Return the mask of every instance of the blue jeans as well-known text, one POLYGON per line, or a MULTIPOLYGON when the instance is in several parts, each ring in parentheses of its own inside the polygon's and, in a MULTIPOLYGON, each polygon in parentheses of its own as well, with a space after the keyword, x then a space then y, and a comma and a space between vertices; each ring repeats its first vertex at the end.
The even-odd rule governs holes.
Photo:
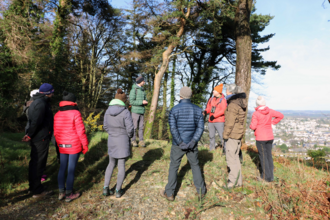
POLYGON ((73 190, 74 178, 74 174, 75 170, 80 154, 81 153, 76 153, 78 154, 60 154, 60 167, 58 175, 58 185, 60 190, 64 190, 65 188, 65 172, 68 166, 67 178, 66 183, 66 189, 67 191, 71 191, 73 190))

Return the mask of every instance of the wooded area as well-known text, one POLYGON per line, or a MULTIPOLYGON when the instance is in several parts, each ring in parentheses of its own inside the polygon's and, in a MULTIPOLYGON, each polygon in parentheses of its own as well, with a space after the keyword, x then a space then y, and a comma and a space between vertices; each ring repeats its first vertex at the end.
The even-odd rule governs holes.
POLYGON ((167 139, 169 136, 166 119, 166 114, 178 98, 177 91, 183 85, 191 87, 194 93, 192 102, 203 107, 211 94, 213 87, 220 83, 237 83, 249 95, 254 73, 265 75, 268 68, 277 69, 281 68, 276 61, 266 61, 261 54, 271 48, 262 46, 272 38, 274 34, 262 35, 261 33, 274 17, 267 15, 262 15, 255 13, 257 5, 251 0, 190 0, 168 1, 133 0, 129 9, 116 9, 106 0, 5 0, 0 3, 0 125, 2 129, 23 130, 19 120, 22 115, 22 107, 29 98, 29 92, 46 82, 52 84, 56 90, 53 105, 56 110, 64 90, 72 92, 78 97, 78 104, 85 119, 92 112, 106 109, 117 88, 121 88, 128 94, 137 75, 143 75, 146 80, 146 89, 149 104, 147 108, 145 138, 167 139))

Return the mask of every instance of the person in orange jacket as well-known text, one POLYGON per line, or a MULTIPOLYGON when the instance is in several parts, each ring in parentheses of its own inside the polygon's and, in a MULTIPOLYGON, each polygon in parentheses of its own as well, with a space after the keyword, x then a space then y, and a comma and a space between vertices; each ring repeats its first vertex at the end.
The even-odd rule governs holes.
POLYGON ((216 86, 213 91, 213 96, 209 99, 205 110, 203 113, 204 115, 209 114, 209 123, 208 123, 210 142, 210 151, 215 150, 215 134, 217 130, 221 141, 222 144, 223 142, 223 132, 224 128, 225 116, 224 114, 227 106, 227 102, 223 94, 222 93, 223 88, 223 84, 219 84, 221 85, 216 86))

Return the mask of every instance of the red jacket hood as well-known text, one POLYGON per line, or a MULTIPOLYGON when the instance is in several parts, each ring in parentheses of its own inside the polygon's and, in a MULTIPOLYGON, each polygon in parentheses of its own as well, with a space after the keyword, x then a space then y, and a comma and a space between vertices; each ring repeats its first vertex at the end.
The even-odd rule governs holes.
POLYGON ((69 101, 61 101, 59 104, 60 107, 69 106, 77 106, 77 103, 69 101))
POLYGON ((264 115, 270 114, 269 113, 270 111, 268 107, 266 106, 259 106, 254 109, 264 115))

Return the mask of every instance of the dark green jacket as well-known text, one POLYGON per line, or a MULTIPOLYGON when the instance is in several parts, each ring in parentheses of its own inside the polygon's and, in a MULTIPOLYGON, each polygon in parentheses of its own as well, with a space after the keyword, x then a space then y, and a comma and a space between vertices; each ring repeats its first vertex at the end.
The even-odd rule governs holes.
POLYGON ((143 104, 143 100, 146 100, 146 94, 143 88, 138 86, 137 84, 134 84, 131 89, 129 97, 130 105, 132 106, 131 111, 133 113, 140 114, 144 114, 145 112, 145 108, 143 104))

